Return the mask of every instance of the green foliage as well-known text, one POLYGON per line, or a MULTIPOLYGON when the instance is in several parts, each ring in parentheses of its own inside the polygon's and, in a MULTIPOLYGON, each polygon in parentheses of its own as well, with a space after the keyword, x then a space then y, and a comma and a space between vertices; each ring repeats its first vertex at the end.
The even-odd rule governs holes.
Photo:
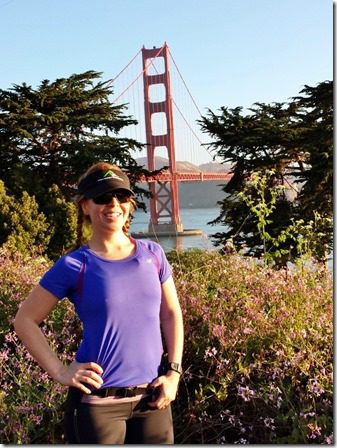
MULTIPOLYGON (((223 189, 227 196, 219 204, 221 208, 219 217, 211 223, 217 224, 222 223, 230 230, 215 234, 216 245, 224 245, 228 239, 232 239, 236 247, 244 246, 248 248, 248 253, 255 256, 262 256, 266 249, 261 244, 261 233, 258 227, 259 221, 240 195, 252 173, 258 171, 273 170, 274 175, 268 184, 270 188, 281 185, 285 188, 283 194, 279 194, 273 205, 272 220, 268 227, 268 233, 274 238, 290 226, 294 220, 302 219, 305 226, 316 219, 315 212, 321 217, 320 230, 324 244, 332 248, 333 134, 333 83, 327 80, 314 87, 305 86, 300 95, 287 103, 277 103, 271 104, 255 103, 244 116, 240 107, 232 109, 221 107, 218 115, 211 111, 200 122, 202 130, 210 135, 213 141, 209 146, 223 162, 231 164, 233 176, 223 189)), ((313 253, 314 257, 320 260, 325 249, 317 246, 313 253)), ((300 254, 293 250, 288 252, 293 260, 300 254)))
POLYGON ((277 265, 284 265, 286 261, 291 259, 291 251, 299 255, 298 263, 303 262, 304 259, 309 259, 314 256, 324 261, 327 257, 329 247, 326 234, 322 229, 331 224, 331 218, 322 218, 318 212, 314 212, 314 219, 306 222, 302 219, 291 219, 291 223, 276 236, 272 236, 267 230, 274 222, 267 218, 272 215, 275 209, 278 196, 284 191, 284 187, 280 185, 273 185, 272 181, 275 174, 275 170, 266 170, 263 172, 253 172, 249 180, 243 189, 238 195, 247 205, 251 213, 255 215, 257 219, 257 227, 263 246, 263 256, 266 262, 270 262, 277 265))
MULTIPOLYGON (((180 385, 178 397, 173 406, 176 444, 252 443, 257 444, 332 444, 333 414, 333 326, 332 281, 331 274, 320 265, 303 265, 299 268, 275 270, 239 255, 221 256, 218 252, 192 251, 172 252, 167 255, 173 268, 175 281, 183 312, 185 325, 184 372, 180 385)), ((66 389, 51 380, 36 364, 17 339, 12 324, 17 308, 51 263, 42 257, 24 257, 18 253, 12 254, 2 248, 0 255, 0 368, 3 373, 0 378, 0 442, 6 444, 63 444, 62 421, 66 389)), ((44 322, 42 328, 53 347, 66 364, 72 360, 81 337, 81 329, 71 304, 64 300, 44 322)))
POLYGON ((8 195, 5 188, 4 184, 0 179, 0 244, 5 244, 13 251, 18 251, 25 255, 31 254, 35 251, 41 251, 44 246, 48 245, 50 238, 50 228, 46 221, 44 214, 39 212, 39 209, 34 197, 29 196, 27 192, 23 192, 21 198, 17 200, 12 196, 8 195))
MULTIPOLYGON (((257 227, 263 246, 263 255, 266 260, 268 254, 267 243, 272 241, 275 245, 275 239, 267 231, 267 226, 271 224, 272 220, 267 218, 272 214, 276 207, 277 198, 284 189, 279 185, 271 185, 271 180, 275 174, 275 170, 267 170, 263 173, 257 172, 253 172, 248 182, 243 189, 238 195, 246 203, 250 211, 258 218, 257 227)), ((288 253, 281 249, 280 254, 288 253)))

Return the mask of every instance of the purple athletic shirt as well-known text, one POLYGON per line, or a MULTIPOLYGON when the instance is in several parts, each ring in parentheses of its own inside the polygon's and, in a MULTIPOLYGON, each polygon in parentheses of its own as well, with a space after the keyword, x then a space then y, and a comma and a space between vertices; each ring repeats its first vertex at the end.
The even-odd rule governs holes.
POLYGON ((86 246, 80 248, 60 258, 44 275, 40 281, 41 286, 60 299, 67 297, 73 303, 83 325, 82 342, 76 354, 76 361, 81 362, 94 361, 103 368, 103 387, 115 386, 122 387, 133 386, 151 382, 157 376, 163 350, 160 327, 161 284, 171 276, 171 268, 160 245, 152 241, 135 240, 136 249, 133 255, 121 260, 108 260, 97 255, 86 246))

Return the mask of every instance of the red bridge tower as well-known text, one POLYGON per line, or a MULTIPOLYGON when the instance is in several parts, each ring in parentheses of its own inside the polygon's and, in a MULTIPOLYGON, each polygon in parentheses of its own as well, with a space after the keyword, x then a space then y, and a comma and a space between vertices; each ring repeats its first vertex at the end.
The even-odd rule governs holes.
POLYGON ((153 182, 149 182, 149 187, 153 197, 150 201, 150 215, 149 232, 172 234, 183 232, 183 226, 180 218, 179 207, 178 184, 176 166, 172 102, 170 80, 168 47, 166 42, 163 47, 159 48, 148 49, 142 48, 144 93, 145 125, 146 129, 148 170, 155 170, 155 152, 157 148, 166 148, 169 162, 169 180, 153 182), (165 98, 161 101, 150 101, 156 95, 150 95, 150 88, 155 85, 160 92, 165 92, 165 98), (158 134, 153 127, 155 119, 155 114, 160 114, 161 121, 166 129, 162 134, 158 134), (159 64, 159 66, 165 65, 163 73, 153 73, 155 65, 155 58, 163 58, 164 64, 159 64))

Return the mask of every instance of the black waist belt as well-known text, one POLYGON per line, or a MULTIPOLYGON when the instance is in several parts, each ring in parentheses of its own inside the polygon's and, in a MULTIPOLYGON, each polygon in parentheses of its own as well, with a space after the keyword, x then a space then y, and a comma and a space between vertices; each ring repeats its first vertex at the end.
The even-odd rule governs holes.
POLYGON ((146 387, 128 387, 124 388, 110 387, 106 387, 108 388, 98 389, 91 392, 91 395, 96 395, 102 397, 114 396, 120 398, 134 397, 134 396, 148 392, 150 390, 146 387))

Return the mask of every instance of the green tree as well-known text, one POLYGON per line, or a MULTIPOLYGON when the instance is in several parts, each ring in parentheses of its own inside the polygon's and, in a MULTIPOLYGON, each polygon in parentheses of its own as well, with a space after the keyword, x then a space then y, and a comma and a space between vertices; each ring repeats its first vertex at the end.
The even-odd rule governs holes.
POLYGON ((120 130, 124 127, 137 122, 124 114, 125 106, 112 104, 109 99, 112 89, 108 82, 96 81, 102 74, 94 71, 88 71, 81 74, 75 74, 67 78, 60 78, 53 82, 45 79, 36 90, 24 83, 7 90, 0 90, 0 146, 2 162, 0 170, 0 177, 9 189, 15 193, 25 190, 31 194, 35 194, 39 201, 52 184, 57 184, 68 199, 73 192, 73 186, 81 173, 94 162, 102 160, 117 163, 135 173, 141 173, 131 155, 132 150, 139 149, 142 145, 134 140, 118 137, 120 130))
MULTIPOLYGON (((213 142, 208 145, 224 163, 231 163, 233 177, 223 189, 226 196, 220 203, 220 214, 212 223, 225 225, 228 230, 214 235, 216 244, 221 246, 231 238, 236 246, 246 246, 248 255, 261 256, 267 249, 258 228, 258 219, 240 195, 249 180, 252 173, 256 171, 272 170, 273 175, 268 177, 269 189, 281 185, 283 188, 277 197, 264 229, 271 237, 271 242, 292 225, 293 221, 302 218, 306 223, 315 219, 315 212, 319 212, 325 225, 320 229, 320 233, 324 233, 324 242, 332 246, 332 230, 327 223, 331 222, 332 210, 332 116, 333 88, 331 80, 314 87, 305 86, 299 96, 286 103, 275 103, 271 104, 255 103, 245 115, 240 107, 232 109, 221 107, 218 115, 210 110, 200 121, 201 129, 213 138, 213 142)), ((318 250, 312 255, 322 258, 322 253, 318 250)), ((290 257, 295 257, 299 254, 294 250, 290 257)), ((270 202, 270 198, 266 197, 266 203, 270 202)))
POLYGON ((1 157, 0 176, 9 192, 17 198, 25 191, 36 198, 40 208, 54 229, 47 252, 53 255, 68 247, 74 239, 74 222, 72 206, 68 204, 75 192, 74 187, 80 175, 92 164, 98 161, 105 161, 118 164, 129 173, 135 192, 140 194, 139 206, 144 206, 140 199, 150 194, 135 185, 140 175, 149 174, 148 170, 139 167, 132 156, 134 150, 142 148, 142 144, 132 139, 119 137, 119 133, 125 127, 137 122, 129 116, 124 115, 126 106, 113 104, 109 99, 112 91, 109 81, 100 81, 101 73, 92 70, 81 74, 75 74, 67 78, 57 79, 53 82, 45 80, 35 89, 27 84, 15 85, 9 90, 0 90, 0 153, 1 157), (70 224, 64 223, 70 217, 70 224))
MULTIPOLYGON (((326 246, 332 247, 333 223, 332 219, 333 213, 333 83, 328 81, 320 84, 315 88, 307 86, 301 91, 302 95, 295 98, 295 103, 298 110, 299 127, 300 131, 299 142, 305 154, 305 160, 304 169, 297 174, 296 180, 302 187, 298 196, 300 215, 306 222, 313 220, 317 225, 316 232, 321 234, 322 240, 326 246), (317 212, 320 218, 317 222, 317 212)), ((317 247, 319 258, 325 257, 321 247, 317 247)))

